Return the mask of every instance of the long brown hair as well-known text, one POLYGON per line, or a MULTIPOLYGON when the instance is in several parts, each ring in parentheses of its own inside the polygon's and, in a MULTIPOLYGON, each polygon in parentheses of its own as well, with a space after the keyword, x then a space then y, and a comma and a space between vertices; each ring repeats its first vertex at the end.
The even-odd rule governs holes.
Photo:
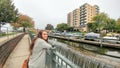
MULTIPOLYGON (((37 36, 33 39, 31 44, 30 47, 30 54, 32 54, 32 52, 35 42, 38 38, 40 38, 44 40, 42 36, 42 34, 44 31, 47 32, 44 30, 42 30, 38 32, 37 36)), ((47 40, 44 41, 48 42, 48 38, 47 40)))

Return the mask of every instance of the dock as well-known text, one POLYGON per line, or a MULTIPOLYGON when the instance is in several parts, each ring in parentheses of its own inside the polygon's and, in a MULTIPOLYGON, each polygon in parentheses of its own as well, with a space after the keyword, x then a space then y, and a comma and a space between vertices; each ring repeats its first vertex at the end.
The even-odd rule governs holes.
POLYGON ((71 41, 82 43, 89 44, 102 47, 108 47, 113 48, 120 49, 120 44, 116 44, 104 42, 91 41, 82 39, 72 39, 67 37, 59 36, 48 36, 51 37, 61 39, 71 41))

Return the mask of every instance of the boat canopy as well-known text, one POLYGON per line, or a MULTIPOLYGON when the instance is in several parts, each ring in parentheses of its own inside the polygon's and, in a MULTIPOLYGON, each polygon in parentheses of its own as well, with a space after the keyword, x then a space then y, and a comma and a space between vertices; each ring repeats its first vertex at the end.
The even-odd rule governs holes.
POLYGON ((95 32, 91 32, 84 35, 87 36, 91 36, 100 37, 100 34, 94 33, 95 32))

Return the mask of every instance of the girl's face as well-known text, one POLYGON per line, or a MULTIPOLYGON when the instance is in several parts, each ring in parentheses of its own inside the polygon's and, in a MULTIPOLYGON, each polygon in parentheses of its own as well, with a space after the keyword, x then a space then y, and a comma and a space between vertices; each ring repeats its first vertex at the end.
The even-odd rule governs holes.
POLYGON ((46 40, 48 39, 48 35, 46 31, 43 31, 42 36, 43 39, 46 40))

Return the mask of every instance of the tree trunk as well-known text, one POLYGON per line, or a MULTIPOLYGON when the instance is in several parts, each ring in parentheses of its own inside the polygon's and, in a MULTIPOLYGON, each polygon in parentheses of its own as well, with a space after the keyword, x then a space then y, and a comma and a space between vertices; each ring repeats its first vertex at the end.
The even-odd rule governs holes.
POLYGON ((27 32, 25 30, 25 27, 23 27, 23 32, 27 32))
POLYGON ((1 20, 0 22, 0 36, 1 34, 1 20))

